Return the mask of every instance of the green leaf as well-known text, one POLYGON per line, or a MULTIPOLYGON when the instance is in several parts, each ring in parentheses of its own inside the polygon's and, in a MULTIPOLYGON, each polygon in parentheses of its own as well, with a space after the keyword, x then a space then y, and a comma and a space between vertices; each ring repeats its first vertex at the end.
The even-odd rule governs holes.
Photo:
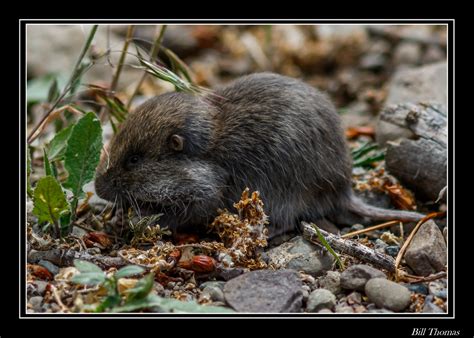
POLYGON ((119 295, 117 294, 113 294, 115 295, 110 295, 106 297, 102 303, 98 305, 94 312, 103 312, 111 308, 113 308, 120 304, 121 299, 119 295))
POLYGON ((156 297, 160 299, 160 301, 156 306, 160 308, 163 312, 186 313, 231 313, 236 312, 229 308, 217 306, 211 306, 201 305, 194 301, 180 301, 175 299, 167 298, 162 298, 156 297))
POLYGON ((32 170, 31 163, 31 159, 30 148, 31 147, 27 146, 27 193, 29 197, 33 198, 33 190, 31 184, 30 177, 32 170))
POLYGON ((82 273, 99 273, 103 274, 103 272, 101 268, 96 265, 92 263, 87 261, 81 260, 76 259, 75 261, 74 259, 74 266, 82 273))
POLYGON ((48 155, 51 161, 58 160, 63 160, 65 151, 66 150, 67 142, 71 134, 74 125, 71 125, 66 128, 58 132, 50 142, 48 148, 48 155))
POLYGON ((111 310, 111 312, 132 312, 136 310, 148 308, 158 308, 160 312, 189 313, 234 313, 235 311, 229 308, 217 306, 211 306, 201 305, 194 301, 186 302, 168 298, 163 298, 153 294, 151 294, 141 299, 137 299, 128 302, 122 306, 116 307, 111 310))
POLYGON ((71 280, 73 283, 85 285, 99 285, 105 282, 106 278, 103 272, 102 273, 92 272, 87 272, 85 273, 81 273, 77 275, 73 276, 71 280))
POLYGON ((139 309, 150 308, 161 305, 161 299, 155 295, 151 294, 145 297, 140 299, 136 299, 128 302, 122 306, 119 306, 112 308, 111 312, 132 312, 139 309))
POLYGON ((130 301, 146 297, 149 294, 152 289, 154 281, 154 274, 150 273, 143 278, 139 280, 133 288, 129 289, 126 291, 128 295, 127 298, 127 302, 130 301))
POLYGON ((322 244, 334 257, 339 265, 340 269, 342 270, 345 268, 344 265, 337 254, 331 247, 319 230, 319 229, 316 225, 312 223, 312 227, 314 228, 317 233, 319 239, 322 244))
POLYGON ((53 224, 57 224, 58 220, 62 213, 68 211, 70 207, 66 199, 66 197, 58 181, 54 177, 46 176, 39 180, 34 191, 34 206, 33 213, 39 218, 39 222, 47 221, 53 224))
POLYGON ((47 149, 43 148, 43 157, 44 165, 45 175, 48 176, 54 176, 50 161, 49 160, 47 155, 46 150, 47 149))
POLYGON ((114 276, 117 279, 126 277, 143 273, 145 270, 145 269, 139 266, 134 265, 130 265, 125 267, 124 267, 117 271, 114 276))
POLYGON ((99 162, 102 145, 102 129, 99 120, 93 112, 89 112, 76 123, 73 128, 70 136, 67 142, 67 146, 64 155, 65 161, 64 165, 69 174, 67 181, 64 183, 64 187, 69 189, 73 192, 74 199, 72 204, 74 213, 77 204, 77 200, 84 195, 83 186, 93 179, 96 167, 99 162))

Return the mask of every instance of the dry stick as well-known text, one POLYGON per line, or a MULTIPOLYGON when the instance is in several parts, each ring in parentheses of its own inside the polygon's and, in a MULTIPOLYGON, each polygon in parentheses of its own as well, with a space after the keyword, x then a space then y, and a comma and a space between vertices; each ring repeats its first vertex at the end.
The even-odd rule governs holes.
POLYGON ((396 277, 398 281, 398 267, 402 259, 407 248, 411 242, 413 238, 421 226, 423 224, 427 221, 431 219, 439 216, 445 213, 443 212, 436 212, 428 215, 421 219, 417 224, 408 237, 406 241, 405 241, 398 254, 395 261, 395 266, 397 273, 396 277))
POLYGON ((73 265, 74 259, 85 260, 100 266, 101 268, 106 269, 113 267, 119 268, 129 264, 120 257, 116 257, 97 255, 92 255, 86 252, 80 252, 70 249, 61 249, 57 248, 52 250, 41 251, 31 250, 28 254, 28 262, 37 262, 41 260, 47 260, 60 267, 67 267, 73 265))
POLYGON ((56 287, 52 284, 49 284, 50 287, 52 291, 54 297, 57 303, 60 307, 63 312, 68 313, 69 311, 69 310, 64 304, 61 300, 56 287))
POLYGON ((47 114, 46 118, 40 123, 34 132, 30 136, 29 143, 33 142, 40 134, 53 118, 57 115, 61 113, 66 110, 68 110, 76 114, 80 115, 84 114, 80 111, 69 105, 65 105, 58 109, 51 112, 51 113, 47 114))
POLYGON ((384 223, 366 228, 349 233, 348 233, 340 237, 343 238, 350 238, 355 236, 361 234, 373 231, 379 229, 388 227, 395 224, 399 223, 399 221, 390 221, 384 223))
MULTIPOLYGON (((154 58, 156 57, 161 46, 161 44, 167 25, 163 25, 158 36, 153 45, 151 50, 150 57, 150 62, 153 62, 154 58)), ((126 106, 126 110, 129 111, 131 104, 133 100, 136 96, 144 81, 147 75, 147 71, 144 71, 128 102, 126 106)))
MULTIPOLYGON (((133 33, 135 25, 128 25, 127 33, 116 70, 113 76, 110 88, 108 92, 108 96, 111 97, 115 95, 115 91, 118 84, 119 78, 124 64, 125 58, 128 53, 127 52, 133 33)), ((104 117, 107 110, 107 106, 103 106, 99 113, 99 118, 101 122, 104 122, 104 117)))
POLYGON ((98 27, 98 25, 94 25, 91 30, 87 39, 81 51, 81 53, 73 69, 73 71, 68 81, 61 94, 55 102, 50 109, 43 117, 38 124, 34 127, 29 136, 27 141, 29 145, 33 141, 32 136, 36 134, 37 131, 40 127, 63 99, 71 88, 72 84, 76 79, 79 74, 78 73, 79 68, 86 53, 89 49, 98 27))
MULTIPOLYGON (((355 241, 344 239, 338 236, 325 231, 321 229, 318 229, 332 248, 341 252, 360 259, 364 261, 380 267, 392 272, 396 272, 395 261, 392 257, 374 250, 355 241)), ((312 242, 321 245, 318 241, 318 236, 312 225, 302 221, 303 229, 303 233, 306 238, 312 242)))

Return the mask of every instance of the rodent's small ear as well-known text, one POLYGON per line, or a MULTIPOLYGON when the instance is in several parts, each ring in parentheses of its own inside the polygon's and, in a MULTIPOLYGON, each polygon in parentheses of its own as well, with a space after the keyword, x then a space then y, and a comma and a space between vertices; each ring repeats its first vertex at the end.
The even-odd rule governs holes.
POLYGON ((170 147, 175 151, 182 151, 184 148, 184 143, 185 141, 183 137, 179 135, 175 134, 171 136, 170 141, 170 147))

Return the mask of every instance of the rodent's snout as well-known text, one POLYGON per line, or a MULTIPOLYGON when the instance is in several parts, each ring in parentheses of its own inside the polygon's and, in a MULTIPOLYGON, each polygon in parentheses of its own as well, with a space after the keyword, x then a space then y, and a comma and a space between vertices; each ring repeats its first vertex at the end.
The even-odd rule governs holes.
POLYGON ((113 201, 122 188, 122 184, 120 180, 116 178, 112 177, 112 175, 107 171, 102 173, 96 172, 96 178, 94 183, 96 192, 99 197, 111 201, 113 201))

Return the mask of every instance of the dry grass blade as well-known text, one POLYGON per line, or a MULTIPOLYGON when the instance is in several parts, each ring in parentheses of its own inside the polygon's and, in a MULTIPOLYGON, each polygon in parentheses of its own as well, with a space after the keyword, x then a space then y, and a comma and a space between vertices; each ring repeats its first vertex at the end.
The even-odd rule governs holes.
POLYGON ((341 236, 341 238, 350 238, 355 236, 361 234, 365 233, 384 228, 391 226, 395 224, 399 223, 399 221, 390 221, 377 225, 373 226, 363 229, 352 232, 341 236))

